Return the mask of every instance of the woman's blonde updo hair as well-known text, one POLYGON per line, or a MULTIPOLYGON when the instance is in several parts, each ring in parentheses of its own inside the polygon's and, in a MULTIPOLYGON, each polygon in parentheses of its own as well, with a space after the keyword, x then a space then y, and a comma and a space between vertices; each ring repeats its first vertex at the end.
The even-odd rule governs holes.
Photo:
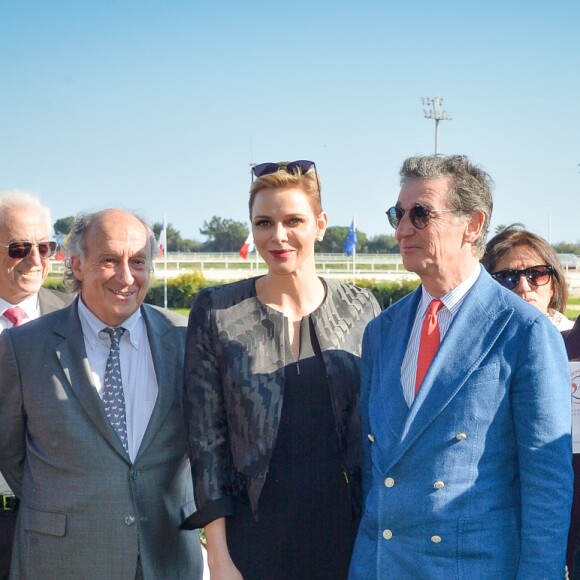
POLYGON ((299 167, 292 167, 291 173, 287 168, 288 162, 278 162, 281 168, 273 173, 266 174, 259 177, 254 180, 250 189, 249 208, 250 219, 252 216, 252 210, 256 195, 262 190, 270 188, 297 188, 302 190, 308 198, 315 215, 319 215, 323 211, 321 202, 320 183, 320 178, 317 173, 315 165, 305 173, 302 173, 299 167))

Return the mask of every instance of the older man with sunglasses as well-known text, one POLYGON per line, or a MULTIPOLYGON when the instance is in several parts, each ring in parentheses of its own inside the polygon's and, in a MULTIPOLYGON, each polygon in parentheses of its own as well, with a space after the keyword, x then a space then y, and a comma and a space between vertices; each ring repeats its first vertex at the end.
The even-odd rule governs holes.
MULTIPOLYGON (((21 191, 10 191, 0 195, 0 331, 28 322, 44 314, 61 308, 72 301, 72 297, 64 293, 41 288, 49 272, 49 258, 55 253, 57 246, 51 238, 52 227, 49 209, 43 206, 35 195, 21 191)), ((19 502, 10 489, 3 476, 0 473, 0 580, 8 579, 15 524, 18 512, 19 502)))
POLYGON ((495 281, 480 265, 492 209, 491 177, 463 156, 426 156, 406 159, 401 170, 402 186, 397 203, 387 213, 396 235, 406 269, 419 275, 422 285, 369 323, 364 338, 361 365, 361 406, 363 437, 363 490, 365 508, 351 563, 350 579, 391 578, 437 579, 464 578, 563 578, 572 493, 570 418, 571 414, 570 389, 567 360, 561 337, 547 317, 495 281))

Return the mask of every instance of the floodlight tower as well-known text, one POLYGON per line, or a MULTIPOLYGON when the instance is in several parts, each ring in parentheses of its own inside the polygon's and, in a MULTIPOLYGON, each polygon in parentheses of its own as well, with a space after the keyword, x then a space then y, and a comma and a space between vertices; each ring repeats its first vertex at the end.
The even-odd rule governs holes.
POLYGON ((424 114, 425 118, 435 120, 435 154, 438 154, 438 130, 439 122, 443 120, 452 120, 445 110, 442 109, 443 98, 437 96, 432 98, 428 97, 421 97, 423 105, 433 107, 430 109, 424 109, 424 114))

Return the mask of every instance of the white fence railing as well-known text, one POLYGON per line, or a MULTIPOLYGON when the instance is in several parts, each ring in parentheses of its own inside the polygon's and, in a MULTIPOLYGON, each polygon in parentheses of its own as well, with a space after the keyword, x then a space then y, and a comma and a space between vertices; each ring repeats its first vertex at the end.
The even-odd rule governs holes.
MULTIPOLYGON (((231 281, 255 276, 266 272, 266 264, 255 251, 245 260, 236 253, 224 253, 168 252, 167 258, 156 259, 154 263, 154 274, 157 279, 172 278, 185 273, 196 271, 201 272, 206 279, 218 281, 231 281)), ((321 276, 346 280, 359 279, 374 279, 379 281, 416 280, 417 275, 404 270, 401 254, 358 254, 354 259, 343 254, 321 254, 316 254, 317 270, 321 276)), ((580 293, 580 257, 572 254, 560 254, 559 258, 564 268, 571 293, 580 293)), ((64 268, 63 262, 51 260, 51 268, 53 272, 61 272, 64 268)))

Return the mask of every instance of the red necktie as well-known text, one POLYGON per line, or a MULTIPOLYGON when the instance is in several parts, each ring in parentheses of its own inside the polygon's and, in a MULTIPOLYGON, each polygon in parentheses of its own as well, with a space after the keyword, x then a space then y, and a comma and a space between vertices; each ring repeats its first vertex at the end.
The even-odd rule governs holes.
POLYGON ((21 307, 15 306, 16 307, 11 307, 4 311, 4 315, 12 324, 14 326, 19 326, 26 317, 26 313, 21 307))
POLYGON ((430 303, 422 325, 419 349, 417 365, 417 370, 415 386, 415 397, 419 391, 420 387, 430 365, 440 344, 440 333, 437 312, 444 306, 440 300, 436 299, 430 303))

